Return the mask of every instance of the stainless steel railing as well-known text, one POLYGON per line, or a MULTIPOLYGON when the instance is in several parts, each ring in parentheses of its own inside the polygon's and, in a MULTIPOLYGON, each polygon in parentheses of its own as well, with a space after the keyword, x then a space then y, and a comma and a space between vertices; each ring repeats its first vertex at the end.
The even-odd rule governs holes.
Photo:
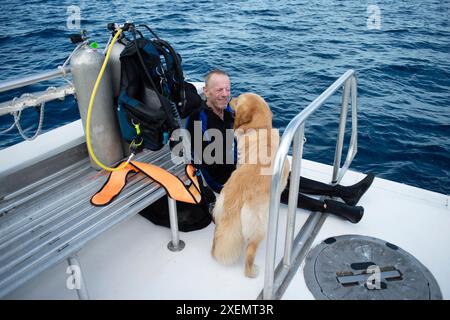
POLYGON ((306 120, 338 90, 343 86, 343 91, 339 130, 336 145, 332 181, 333 185, 339 182, 349 167, 357 151, 357 83, 355 70, 348 70, 306 108, 289 123, 282 137, 278 150, 274 159, 273 171, 267 240, 264 288, 262 294, 262 299, 275 299, 280 298, 304 257, 315 236, 319 230, 325 218, 323 214, 319 212, 310 215, 294 240, 295 215, 297 207, 298 195, 303 149, 304 133, 306 120), (283 259, 275 270, 276 247, 280 204, 282 168, 292 142, 293 148, 289 194, 286 234, 283 259), (351 95, 352 115, 352 130, 348 152, 344 166, 340 167, 350 93, 351 95))
MULTIPOLYGON (((29 107, 34 107, 50 101, 63 98, 68 95, 73 95, 76 91, 71 83, 57 88, 51 87, 44 91, 31 94, 25 94, 21 97, 12 99, 12 100, 0 103, 0 116, 14 112, 17 112, 29 107)), ((33 75, 22 78, 0 82, 0 93, 23 87, 60 77, 64 77, 71 72, 70 67, 64 66, 50 71, 46 71, 33 75)))
POLYGON ((37 83, 55 78, 62 76, 64 76, 68 73, 70 73, 70 67, 66 67, 62 68, 58 68, 54 70, 46 71, 33 75, 22 78, 5 81, 0 83, 0 93, 6 91, 18 88, 37 83))

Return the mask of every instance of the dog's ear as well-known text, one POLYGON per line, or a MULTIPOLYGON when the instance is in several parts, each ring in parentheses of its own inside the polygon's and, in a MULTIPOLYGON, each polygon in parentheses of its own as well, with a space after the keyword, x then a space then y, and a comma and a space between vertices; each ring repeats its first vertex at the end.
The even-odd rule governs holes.
POLYGON ((232 109, 232 110, 236 111, 237 108, 238 98, 232 98, 229 103, 229 104, 232 109))
POLYGON ((240 106, 236 113, 234 124, 234 128, 237 129, 246 124, 250 123, 253 119, 254 109, 252 105, 245 104, 241 106, 240 106))

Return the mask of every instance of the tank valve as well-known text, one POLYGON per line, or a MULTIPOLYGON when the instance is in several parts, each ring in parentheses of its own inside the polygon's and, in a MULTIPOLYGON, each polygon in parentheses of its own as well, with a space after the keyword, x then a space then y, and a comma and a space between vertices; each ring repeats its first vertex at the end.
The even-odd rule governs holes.
POLYGON ((88 37, 87 38, 87 34, 86 30, 82 30, 81 33, 77 34, 73 34, 69 36, 70 39, 73 44, 77 44, 86 41, 88 37))

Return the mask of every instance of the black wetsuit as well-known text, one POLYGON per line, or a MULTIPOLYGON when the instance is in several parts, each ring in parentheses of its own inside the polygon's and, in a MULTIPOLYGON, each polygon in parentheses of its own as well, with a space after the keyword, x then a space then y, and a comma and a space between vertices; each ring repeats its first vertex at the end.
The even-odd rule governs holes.
POLYGON ((222 120, 219 116, 215 114, 211 108, 207 106, 206 102, 202 101, 200 109, 192 113, 187 121, 186 126, 191 136, 192 154, 196 154, 197 159, 201 160, 201 164, 195 164, 197 168, 199 168, 204 178, 208 184, 215 192, 219 193, 228 179, 236 168, 235 162, 236 164, 235 148, 229 148, 225 142, 226 132, 227 129, 233 129, 234 119, 234 115, 230 108, 224 109, 224 119, 222 120), (195 153, 194 146, 194 121, 205 121, 202 131, 210 129, 216 129, 221 132, 223 139, 223 146, 222 155, 217 163, 208 164, 205 160, 203 152, 208 145, 214 142, 215 138, 214 136, 210 136, 210 141, 203 141, 201 151, 202 154, 195 153), (232 163, 227 163, 227 157, 229 162, 233 159, 232 163), (203 111, 203 116, 200 115, 203 111))

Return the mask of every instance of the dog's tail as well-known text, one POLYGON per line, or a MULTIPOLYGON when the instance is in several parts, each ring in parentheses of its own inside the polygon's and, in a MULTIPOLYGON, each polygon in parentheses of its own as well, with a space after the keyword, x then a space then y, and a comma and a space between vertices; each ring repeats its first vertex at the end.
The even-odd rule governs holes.
POLYGON ((244 239, 243 237, 240 216, 239 212, 228 212, 220 217, 220 221, 216 221, 216 226, 212 250, 213 257, 219 262, 226 265, 231 264, 237 261, 241 255, 244 245, 244 239))

